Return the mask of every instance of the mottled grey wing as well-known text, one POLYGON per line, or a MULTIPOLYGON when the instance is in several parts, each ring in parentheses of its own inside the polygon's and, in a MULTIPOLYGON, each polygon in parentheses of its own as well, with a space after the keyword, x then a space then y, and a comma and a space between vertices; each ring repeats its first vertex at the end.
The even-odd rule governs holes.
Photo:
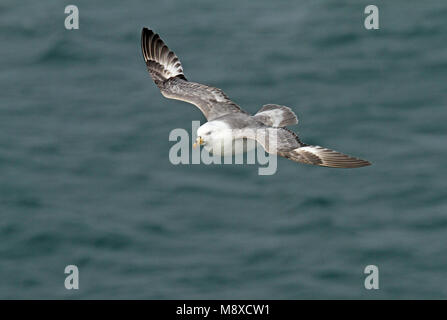
POLYGON ((270 127, 285 127, 290 125, 294 125, 298 123, 298 119, 296 115, 291 108, 284 106, 273 104, 266 104, 254 115, 254 119, 270 127))
POLYGON ((149 72, 151 76, 163 95, 168 98, 184 101, 196 105, 202 112, 209 121, 230 113, 241 112, 245 113, 241 108, 228 98, 224 92, 220 89, 201 84, 188 81, 184 75, 182 66, 178 58, 164 43, 157 34, 147 28, 143 28, 141 38, 141 43, 143 55, 149 72))
POLYGON ((286 152, 306 145, 300 141, 297 135, 293 132, 286 128, 282 128, 270 127, 263 126, 256 128, 246 128, 237 130, 233 130, 234 139, 240 139, 245 138, 255 140, 262 145, 266 152, 273 154, 281 154, 281 152, 286 152))
POLYGON ((260 143, 268 153, 277 154, 288 159, 298 162, 321 166, 337 168, 356 168, 371 165, 370 162, 343 154, 336 151, 318 146, 312 146, 301 142, 297 135, 293 132, 285 128, 262 128, 257 130, 246 129, 240 130, 237 135, 237 138, 244 138, 253 139, 260 143))
POLYGON ((300 147, 286 152, 282 152, 278 153, 278 154, 291 160, 303 163, 322 166, 336 168, 355 168, 367 166, 371 165, 371 163, 367 161, 347 155, 341 153, 336 151, 318 146, 307 145, 307 146, 300 147))

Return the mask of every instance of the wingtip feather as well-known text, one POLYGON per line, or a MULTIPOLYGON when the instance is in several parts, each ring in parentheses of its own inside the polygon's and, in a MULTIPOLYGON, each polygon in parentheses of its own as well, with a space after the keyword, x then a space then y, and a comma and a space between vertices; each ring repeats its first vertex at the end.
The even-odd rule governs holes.
POLYGON ((141 34, 141 47, 144 59, 146 63, 149 72, 154 80, 155 81, 163 81, 175 77, 179 77, 183 79, 186 79, 183 74, 183 68, 178 58, 173 51, 172 52, 159 36, 153 30, 143 27, 141 34))

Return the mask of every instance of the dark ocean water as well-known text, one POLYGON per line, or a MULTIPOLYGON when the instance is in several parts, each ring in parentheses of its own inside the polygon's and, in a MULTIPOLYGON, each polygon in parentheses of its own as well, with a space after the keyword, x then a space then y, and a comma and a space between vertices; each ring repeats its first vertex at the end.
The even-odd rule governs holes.
POLYGON ((145 298, 150 299, 181 298, 370 299, 447 298, 447 199, 446 162, 447 1, 374 1, 380 11, 380 30, 368 31, 363 27, 364 9, 369 1, 151 1, 75 1, 80 11, 80 30, 67 31, 64 27, 64 1, 3 1, 0 5, 1 68, 0 89, 0 298, 87 299, 145 298), (180 58, 188 79, 222 88, 234 101, 253 114, 265 103, 276 103, 292 107, 301 121, 296 129, 304 142, 325 146, 370 160, 374 166, 356 170, 340 170, 306 166, 280 158, 278 172, 271 176, 258 176, 256 165, 172 165, 169 161, 169 132, 176 127, 191 130, 191 120, 205 120, 194 106, 163 98, 148 75, 140 53, 140 29, 145 26, 155 29, 180 58), (380 267, 380 290, 367 291, 364 287, 364 267, 371 264, 380 267), (64 268, 71 263, 80 267, 80 289, 69 291, 64 288, 64 268))

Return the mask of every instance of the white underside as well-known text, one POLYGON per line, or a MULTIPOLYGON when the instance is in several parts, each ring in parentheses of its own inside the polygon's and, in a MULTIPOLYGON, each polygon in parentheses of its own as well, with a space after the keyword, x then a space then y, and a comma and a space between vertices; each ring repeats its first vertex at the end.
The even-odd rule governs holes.
POLYGON ((256 142, 253 140, 241 139, 243 138, 234 139, 234 133, 226 123, 217 120, 206 123, 197 130, 197 135, 203 138, 204 144, 203 146, 206 150, 214 155, 221 156, 228 156, 243 153, 252 150, 256 147, 256 142))
POLYGON ((213 140, 213 144, 208 143, 204 144, 204 148, 208 151, 214 155, 223 156, 227 156, 239 154, 247 152, 252 150, 256 147, 256 143, 254 140, 240 139, 235 140, 231 139, 213 140))

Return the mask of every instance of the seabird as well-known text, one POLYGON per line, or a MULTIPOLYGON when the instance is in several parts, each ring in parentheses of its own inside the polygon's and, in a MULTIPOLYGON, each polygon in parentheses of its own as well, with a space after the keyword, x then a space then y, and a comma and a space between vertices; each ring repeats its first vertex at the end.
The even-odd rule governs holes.
POLYGON ((299 123, 297 117, 289 107, 273 104, 266 104, 253 116, 243 110, 220 89, 205 85, 188 81, 183 72, 182 65, 175 53, 169 49, 156 33, 144 27, 141 36, 141 44, 143 56, 149 72, 155 83, 166 98, 184 101, 195 105, 200 109, 208 121, 197 129, 196 145, 202 145, 211 153, 224 156, 247 151, 247 139, 256 141, 262 145, 266 152, 278 155, 297 162, 327 167, 342 168, 356 168, 371 165, 368 161, 352 157, 323 147, 304 144, 295 133, 285 127, 299 123))

